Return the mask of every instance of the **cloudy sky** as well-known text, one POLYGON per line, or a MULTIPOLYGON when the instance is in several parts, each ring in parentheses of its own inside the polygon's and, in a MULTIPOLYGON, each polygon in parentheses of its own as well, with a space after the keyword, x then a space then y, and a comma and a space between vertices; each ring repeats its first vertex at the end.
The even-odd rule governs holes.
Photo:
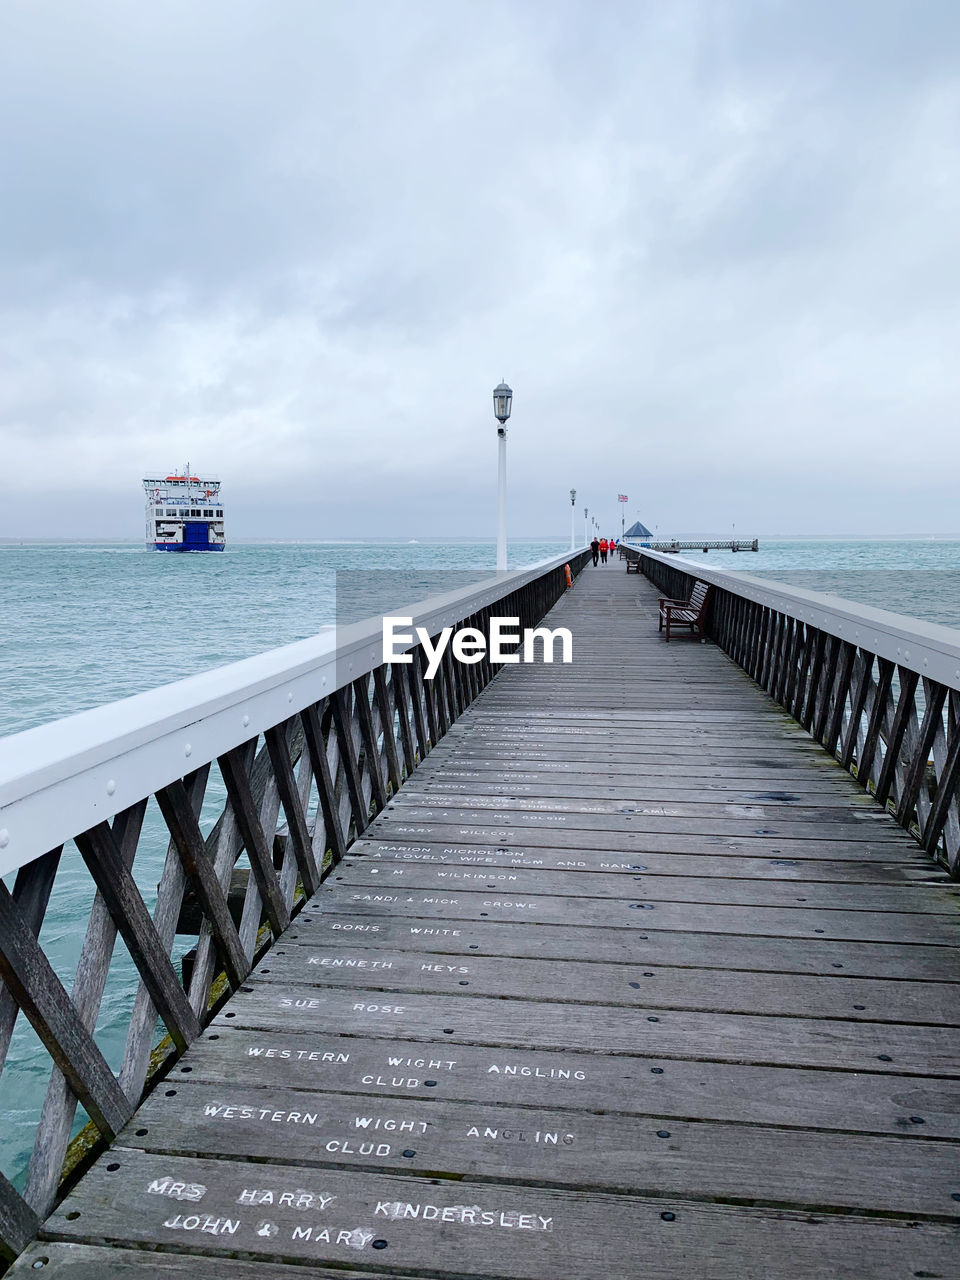
POLYGON ((497 447, 490 389, 504 375, 516 391, 510 434, 511 534, 544 535, 568 530, 570 486, 613 527, 617 495, 664 531, 959 533, 958 509, 960 6, 955 0, 590 0, 162 0, 1 0, 0 18, 0 536, 141 536, 141 477, 186 461, 222 476, 234 536, 292 537, 493 535, 497 447))

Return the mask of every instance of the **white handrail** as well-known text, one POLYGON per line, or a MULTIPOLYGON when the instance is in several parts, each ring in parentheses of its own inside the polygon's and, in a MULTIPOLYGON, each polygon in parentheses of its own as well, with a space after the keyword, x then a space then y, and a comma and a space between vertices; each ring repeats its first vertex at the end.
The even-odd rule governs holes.
POLYGON ((790 616, 869 651, 950 688, 960 690, 960 630, 846 600, 840 597, 763 579, 749 573, 705 567, 701 562, 675 555, 653 552, 636 540, 624 539, 624 545, 642 556, 682 571, 761 605, 790 616))
MULTIPOLYGON (((0 876, 16 869, 291 716, 382 664, 382 624, 380 616, 346 626, 323 628, 316 636, 0 739, 0 876)), ((543 560, 525 569, 497 574, 463 589, 432 597, 397 610, 433 635, 568 562, 585 548, 543 560)))

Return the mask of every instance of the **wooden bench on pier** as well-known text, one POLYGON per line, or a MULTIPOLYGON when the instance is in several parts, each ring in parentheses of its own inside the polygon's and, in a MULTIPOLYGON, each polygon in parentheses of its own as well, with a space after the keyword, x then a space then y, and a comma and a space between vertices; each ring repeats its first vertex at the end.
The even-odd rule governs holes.
POLYGON ((665 640, 669 642, 671 630, 680 627, 689 628, 691 635, 704 638, 705 616, 711 589, 708 583, 697 581, 694 585, 688 600, 679 600, 664 598, 659 599, 659 631, 665 631, 665 640))

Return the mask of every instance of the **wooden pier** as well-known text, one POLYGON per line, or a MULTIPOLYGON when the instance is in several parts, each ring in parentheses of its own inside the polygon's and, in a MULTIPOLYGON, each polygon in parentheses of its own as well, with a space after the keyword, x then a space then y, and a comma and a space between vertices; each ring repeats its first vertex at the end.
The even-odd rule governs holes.
POLYGON ((658 638, 656 588, 613 564, 585 571, 549 613, 549 625, 572 629, 574 663, 508 666, 465 707, 257 966, 43 1227, 9 1274, 287 1280, 300 1276, 482 1277, 486 1280, 592 1280, 956 1276, 960 1254, 960 914, 956 885, 827 752, 715 645, 658 638))

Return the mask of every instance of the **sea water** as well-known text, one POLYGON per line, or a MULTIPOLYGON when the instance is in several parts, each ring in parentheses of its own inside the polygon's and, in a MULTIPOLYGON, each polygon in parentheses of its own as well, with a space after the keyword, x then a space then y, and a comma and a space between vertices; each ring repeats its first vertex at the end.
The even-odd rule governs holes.
MULTIPOLYGON (((344 616, 336 585, 350 577, 352 618, 393 610, 443 589, 441 575, 456 570, 456 586, 491 575, 496 552, 492 542, 399 542, 231 544, 225 554, 164 555, 130 543, 0 544, 0 735, 13 733, 306 637, 344 616)), ((787 541, 763 543, 758 553, 683 553, 712 567, 757 574, 949 626, 960 627, 960 541, 787 541)), ((21 1186, 49 1073, 49 1058, 21 1016, 0 1082, 0 1169, 21 1186)), ((72 845, 66 849, 41 934, 42 945, 69 990, 93 896, 88 877, 72 845)), ((114 1069, 119 1068, 137 974, 119 941, 96 1031, 96 1040, 114 1069)), ((150 810, 134 871, 151 910, 167 844, 159 815, 150 810)), ((563 552, 563 541, 511 542, 510 566, 520 567, 563 552)), ((206 830, 222 806, 223 795, 212 785, 203 817, 206 830)), ((612 559, 601 572, 624 572, 620 559, 612 559)), ((175 962, 191 939, 177 939, 175 962)))

